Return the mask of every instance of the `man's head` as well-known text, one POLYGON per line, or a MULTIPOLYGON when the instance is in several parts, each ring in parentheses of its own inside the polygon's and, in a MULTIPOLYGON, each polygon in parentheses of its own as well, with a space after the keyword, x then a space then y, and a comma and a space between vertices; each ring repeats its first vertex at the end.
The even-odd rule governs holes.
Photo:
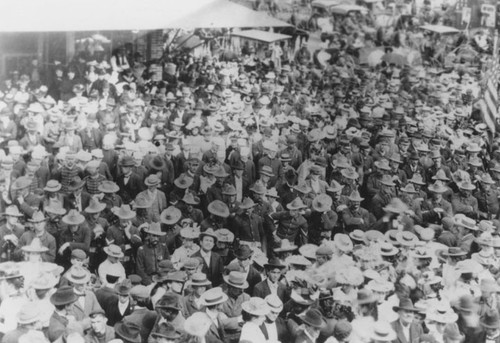
POLYGON ((106 330, 106 325, 107 319, 103 310, 98 310, 90 314, 90 324, 93 331, 94 332, 98 334, 104 334, 106 330))

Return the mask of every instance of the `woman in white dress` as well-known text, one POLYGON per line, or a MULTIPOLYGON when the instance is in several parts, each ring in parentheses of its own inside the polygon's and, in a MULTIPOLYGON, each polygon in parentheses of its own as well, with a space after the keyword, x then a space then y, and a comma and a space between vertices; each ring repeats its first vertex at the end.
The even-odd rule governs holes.
POLYGON ((264 299, 257 297, 252 297, 247 301, 242 304, 242 318, 245 322, 242 328, 241 334, 239 342, 252 343, 262 343, 267 341, 260 327, 264 323, 266 316, 270 311, 270 307, 264 299))

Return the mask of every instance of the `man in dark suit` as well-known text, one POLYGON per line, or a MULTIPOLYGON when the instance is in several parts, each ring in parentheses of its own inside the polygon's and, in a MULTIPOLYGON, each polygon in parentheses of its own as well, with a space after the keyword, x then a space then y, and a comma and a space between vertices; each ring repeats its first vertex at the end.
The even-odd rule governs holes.
POLYGON ((465 336, 464 343, 480 343, 491 342, 500 343, 500 319, 498 311, 495 309, 488 309, 485 313, 481 318, 480 323, 480 328, 473 333, 465 336))
POLYGON ((267 341, 276 341, 285 342, 289 341, 289 335, 286 322, 282 317, 279 317, 279 315, 283 309, 283 303, 277 295, 271 294, 267 296, 266 295, 265 299, 267 303, 271 310, 267 316, 266 314, 266 320, 260 327, 267 341))
POLYGON ((213 229, 210 228, 200 234, 200 247, 202 248, 191 257, 199 258, 202 262, 202 267, 201 272, 207 275, 207 279, 211 281, 213 286, 216 287, 222 284, 224 278, 222 277, 224 269, 223 261, 222 257, 218 254, 212 251, 217 241, 217 237, 213 229))
POLYGON ((69 183, 68 188, 69 194, 64 197, 63 204, 64 208, 68 210, 72 209, 76 209, 77 211, 81 212, 89 206, 91 195, 83 191, 83 186, 84 188, 85 183, 80 177, 76 177, 69 183))
POLYGON ((253 290, 253 296, 255 297, 266 298, 268 295, 273 294, 277 296, 282 302, 286 302, 286 287, 279 281, 282 275, 282 273, 285 267, 278 258, 272 258, 268 263, 264 265, 266 272, 267 278, 264 280, 256 284, 253 290))
POLYGON ((394 343, 418 343, 420 338, 423 334, 423 330, 420 324, 414 322, 415 313, 419 311, 413 305, 411 300, 407 298, 401 298, 400 301, 399 306, 394 306, 393 310, 398 313, 399 319, 391 323, 392 328, 393 328, 397 335, 397 339, 392 342, 394 343))
POLYGON ((121 321, 126 316, 130 315, 133 311, 133 306, 130 295, 131 285, 130 280, 126 279, 115 287, 116 292, 118 296, 110 300, 107 306, 102 308, 106 311, 106 316, 108 319, 107 325, 111 326, 113 327, 117 322, 121 321))
POLYGON ((121 190, 117 193, 122 199, 125 204, 128 204, 134 200, 139 193, 145 189, 143 180, 131 169, 135 166, 135 162, 133 158, 129 156, 125 156, 120 162, 120 166, 123 172, 117 177, 117 184, 121 190))

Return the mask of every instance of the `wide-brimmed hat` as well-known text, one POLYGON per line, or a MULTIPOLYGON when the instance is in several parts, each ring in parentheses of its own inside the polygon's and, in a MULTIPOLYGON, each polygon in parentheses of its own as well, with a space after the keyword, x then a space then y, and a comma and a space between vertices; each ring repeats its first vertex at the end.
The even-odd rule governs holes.
POLYGON ((76 190, 84 187, 85 183, 79 176, 75 176, 69 183, 67 187, 68 191, 72 192, 76 190))
POLYGON ((436 182, 428 186, 428 190, 431 192, 439 194, 445 193, 448 189, 440 182, 436 181, 436 182))
POLYGON ((229 217, 230 213, 228 206, 223 202, 219 200, 214 200, 209 204, 207 208, 208 212, 212 214, 220 217, 225 218, 229 217))
POLYGON ((403 246, 409 246, 407 247, 415 246, 419 240, 417 236, 413 233, 409 231, 401 231, 396 234, 396 239, 399 244, 403 246))
POLYGON ((18 217, 22 217, 24 216, 19 210, 16 205, 11 205, 6 208, 5 213, 6 216, 18 217))
POLYGON ((98 202, 100 201, 96 198, 92 197, 89 203, 89 205, 83 210, 87 213, 91 213, 90 214, 102 212, 106 207, 106 204, 104 203, 98 202))
POLYGON ((349 233, 349 237, 353 240, 359 242, 364 242, 365 238, 365 232, 359 229, 356 229, 349 233))
POLYGON ((183 202, 187 204, 195 206, 196 205, 200 204, 200 199, 190 192, 186 192, 186 193, 182 199, 183 202))
POLYGON ((326 322, 321 313, 318 309, 309 309, 308 311, 301 315, 299 315, 299 317, 302 321, 305 324, 319 329, 322 328, 326 326, 326 322))
POLYGON ((335 234, 334 239, 333 241, 336 248, 344 252, 348 252, 352 251, 353 247, 353 245, 352 241, 348 235, 346 234, 339 233, 335 234))
POLYGON ((394 306, 392 307, 393 311, 398 312, 396 311, 402 310, 414 312, 418 312, 419 310, 416 308, 414 306, 410 298, 403 298, 401 300, 400 298, 399 304, 398 306, 394 306))
POLYGON ((91 277, 91 273, 87 270, 81 267, 77 266, 72 266, 65 275, 66 279, 72 283, 75 284, 86 284, 90 281, 91 277))
POLYGON ((240 209, 248 209, 252 208, 256 205, 252 199, 247 197, 245 197, 242 202, 239 206, 240 209))
POLYGON ((269 263, 265 263, 264 266, 267 269, 282 269, 286 268, 286 266, 282 264, 280 260, 278 258, 274 257, 267 262, 269 263))
POLYGON ((32 242, 28 245, 22 246, 21 249, 22 250, 25 252, 36 253, 40 253, 47 252, 49 249, 47 247, 43 246, 41 241, 40 238, 36 237, 31 241, 32 242))
POLYGON ((260 195, 266 194, 267 190, 265 186, 260 182, 255 182, 255 184, 249 188, 249 190, 256 193, 260 195))
POLYGON ((203 306, 212 306, 224 303, 228 300, 228 297, 224 292, 221 287, 215 287, 213 288, 208 290, 204 292, 201 296, 199 300, 200 305, 203 306))
POLYGON ((141 334, 141 327, 137 324, 133 322, 129 321, 119 322, 115 324, 114 329, 117 336, 127 342, 134 343, 142 343, 141 334))
POLYGON ((136 216, 136 212, 131 209, 130 206, 131 205, 123 204, 119 207, 114 206, 111 210, 111 211, 114 215, 120 219, 124 220, 128 220, 132 219, 136 216))
POLYGON ((378 244, 379 252, 382 256, 393 256, 399 253, 399 249, 394 246, 393 244, 386 242, 382 242, 378 244))
POLYGON ((396 333, 390 324, 384 321, 376 321, 373 326, 371 331, 370 329, 370 339, 374 341, 375 342, 390 342, 394 341, 397 337, 396 333))
POLYGON ((416 259, 426 259, 431 258, 433 257, 430 252, 426 247, 416 247, 414 251, 410 252, 410 256, 416 259))
POLYGON ((248 282, 246 281, 247 275, 248 274, 236 271, 233 271, 229 273, 229 275, 224 276, 224 280, 227 284, 236 288, 243 289, 247 289, 249 286, 248 282))
POLYGON ((476 188, 473 184, 468 181, 461 181, 463 182, 459 182, 457 185, 460 189, 467 190, 471 191, 476 189, 476 188))
POLYGON ((252 315, 259 316, 264 316, 268 314, 271 310, 271 309, 267 303, 263 298, 259 297, 253 297, 241 304, 241 306, 243 311, 244 311, 252 315))
POLYGON ((144 232, 148 234, 151 234, 157 236, 163 236, 167 234, 164 232, 162 232, 160 223, 156 223, 154 222, 150 224, 148 228, 144 229, 144 232))
POLYGON ((408 207, 401 199, 397 198, 394 198, 383 208, 385 212, 395 213, 396 214, 400 214, 405 212, 408 211, 408 207))
POLYGON ((348 198, 351 202, 352 201, 360 202, 364 200, 364 198, 360 196, 360 195, 359 191, 355 190, 353 190, 349 196, 348 198))
POLYGON ((480 323, 484 328, 491 329, 496 329, 500 328, 500 317, 498 311, 495 309, 488 309, 481 318, 480 323))
POLYGON ((113 244, 111 244, 103 249, 106 254, 112 257, 118 258, 122 258, 124 255, 121 248, 117 245, 113 244))
POLYGON ((320 194, 315 197, 312 203, 312 208, 317 212, 318 212, 322 213, 328 210, 331 210, 331 207, 333 202, 331 197, 326 194, 322 193, 324 194, 320 194))
POLYGON ((464 216, 460 216, 459 218, 455 220, 455 225, 463 227, 473 231, 475 231, 479 230, 478 225, 477 227, 476 222, 474 219, 464 216))
POLYGON ((47 182, 45 188, 44 186, 44 191, 50 192, 54 193, 59 191, 60 189, 61 191, 62 186, 60 182, 56 180, 50 180, 48 181, 47 182))
POLYGON ((31 283, 31 287, 36 290, 49 290, 53 288, 58 284, 59 280, 59 279, 54 276, 53 274, 49 273, 44 273, 38 277, 31 283))
POLYGON ((53 305, 58 306, 66 305, 74 303, 78 298, 73 289, 73 287, 69 286, 63 286, 56 290, 56 291, 50 298, 50 300, 53 305))
POLYGON ((156 186, 160 184, 162 182, 156 174, 151 174, 146 178, 144 182, 146 186, 150 187, 151 186, 156 186))
POLYGON ((98 191, 104 193, 110 194, 113 193, 117 193, 120 189, 118 185, 115 182, 106 180, 104 181, 102 181, 100 185, 98 187, 98 191))
POLYGON ((212 228, 209 228, 203 232, 202 231, 199 235, 200 242, 205 236, 208 236, 214 238, 215 241, 217 241, 218 237, 217 235, 212 228))
POLYGON ((181 219, 182 215, 181 211, 176 207, 174 206, 170 206, 161 212, 160 218, 161 222, 168 225, 173 225, 175 224, 181 219))
POLYGON ((204 286, 208 286, 212 285, 212 283, 209 279, 208 281, 206 274, 200 272, 198 273, 194 273, 191 277, 191 286, 197 286, 199 287, 204 286))
POLYGON ((185 189, 190 188, 193 183, 193 178, 190 177, 185 174, 181 174, 179 177, 174 180, 174 185, 181 189, 185 189))
POLYGON ((42 315, 41 309, 39 306, 35 306, 30 302, 26 302, 21 307, 18 312, 16 316, 17 322, 20 325, 24 325, 34 323, 40 320, 41 320, 41 313, 42 315))
POLYGON ((163 338, 168 340, 169 341, 176 341, 181 337, 181 333, 170 323, 166 322, 164 322, 160 324, 159 323, 158 330, 151 333, 151 336, 155 338, 163 338))
POLYGON ((274 252, 287 252, 296 250, 298 247, 290 242, 288 239, 282 239, 278 248, 273 248, 274 252))
POLYGON ((422 175, 417 173, 414 173, 411 179, 408 180, 408 182, 415 184, 422 185, 422 186, 426 185, 426 184, 423 179, 422 175))
POLYGON ((379 182, 384 185, 386 186, 393 187, 397 184, 394 183, 393 177, 389 175, 383 175, 380 181, 379 182))
POLYGON ((357 296, 356 303, 359 305, 363 305, 373 303, 377 301, 378 299, 372 291, 368 289, 362 289, 357 292, 357 296))
POLYGON ((448 181, 450 180, 446 175, 445 171, 443 169, 439 169, 433 177, 432 175, 432 178, 433 180, 448 181))
POLYGON ((136 197, 134 201, 134 208, 137 209, 141 209, 150 208, 153 203, 153 199, 152 199, 144 194, 139 193, 136 197))
MULTIPOLYGON (((149 163, 149 167, 153 170, 157 171, 161 171, 165 169, 166 164, 163 158, 159 156, 156 156, 150 160, 149 163)), ((152 174, 149 176, 154 175, 156 174, 152 174)))
POLYGON ((436 250, 436 255, 439 257, 447 258, 448 257, 458 257, 467 255, 467 252, 460 247, 450 247, 447 249, 440 249, 436 250))
POLYGON ((261 175, 265 175, 271 177, 275 176, 274 175, 273 170, 270 166, 265 165, 261 167, 260 173, 261 175))
POLYGON ((82 215, 76 210, 75 209, 71 209, 68 213, 68 214, 62 217, 62 221, 66 224, 72 226, 80 225, 84 223, 86 218, 82 215))
POLYGON ((215 233, 219 242, 228 243, 232 243, 234 240, 234 234, 230 231, 228 229, 222 228, 217 230, 216 229, 215 233))
POLYGON ((307 208, 307 207, 303 202, 301 198, 297 197, 292 202, 288 203, 286 207, 290 210, 297 210, 307 208))
POLYGON ((236 189, 233 185, 229 184, 225 184, 222 189, 222 194, 225 195, 233 196, 237 195, 237 193, 236 189))
POLYGON ((185 227, 180 230, 180 235, 182 238, 189 239, 193 240, 198 238, 200 234, 200 232, 199 228, 188 226, 189 227, 185 227))

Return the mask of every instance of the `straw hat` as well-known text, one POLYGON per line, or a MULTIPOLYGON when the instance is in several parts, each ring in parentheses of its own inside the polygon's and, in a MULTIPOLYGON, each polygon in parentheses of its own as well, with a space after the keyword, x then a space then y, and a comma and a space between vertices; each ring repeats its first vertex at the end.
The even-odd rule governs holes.
POLYGON ((352 251, 353 247, 353 245, 352 241, 348 235, 340 233, 337 233, 334 237, 334 241, 333 241, 336 248, 343 252, 348 252, 352 251))
POLYGON ((268 314, 271 310, 267 303, 263 298, 257 297, 253 297, 248 300, 242 303, 241 308, 242 306, 242 310, 252 315, 259 316, 264 316, 268 314))
POLYGON ((370 339, 374 341, 375 342, 390 342, 394 341, 397 337, 397 335, 393 328, 392 328, 390 324, 384 321, 377 321, 373 326, 370 336, 370 339))
POLYGON ((77 266, 72 266, 65 275, 66 279, 72 283, 75 284, 86 284, 90 281, 91 277, 91 273, 87 270, 81 267, 77 266))
POLYGON ((209 228, 203 232, 202 231, 199 235, 199 240, 201 241, 206 236, 212 237, 216 242, 218 238, 218 236, 217 235, 212 228, 209 228))
POLYGON ((124 255, 121 248, 117 245, 113 244, 111 244, 103 249, 106 254, 112 257, 118 258, 122 258, 124 255))
POLYGON ((222 288, 218 287, 214 287, 214 288, 208 290, 204 292, 201 296, 199 300, 200 305, 203 306, 212 306, 224 303, 228 300, 228 296, 223 292, 222 288))
POLYGON ((102 181, 100 185, 98 187, 98 191, 100 192, 109 194, 116 193, 120 190, 119 186, 114 182, 105 180, 106 181, 102 181))
POLYGON ((48 251, 49 250, 47 247, 43 246, 41 240, 37 237, 35 237, 31 242, 30 244, 22 247, 21 248, 24 252, 35 253, 43 253, 48 251))
POLYGON ((250 286, 246 280, 247 275, 245 273, 234 271, 232 271, 227 275, 223 277, 225 282, 227 284, 236 288, 245 289, 246 289, 250 286))
POLYGON ((28 302, 23 305, 22 306, 16 316, 18 325, 24 325, 34 323, 40 320, 41 320, 41 310, 39 306, 33 306, 33 304, 29 302, 28 302))

